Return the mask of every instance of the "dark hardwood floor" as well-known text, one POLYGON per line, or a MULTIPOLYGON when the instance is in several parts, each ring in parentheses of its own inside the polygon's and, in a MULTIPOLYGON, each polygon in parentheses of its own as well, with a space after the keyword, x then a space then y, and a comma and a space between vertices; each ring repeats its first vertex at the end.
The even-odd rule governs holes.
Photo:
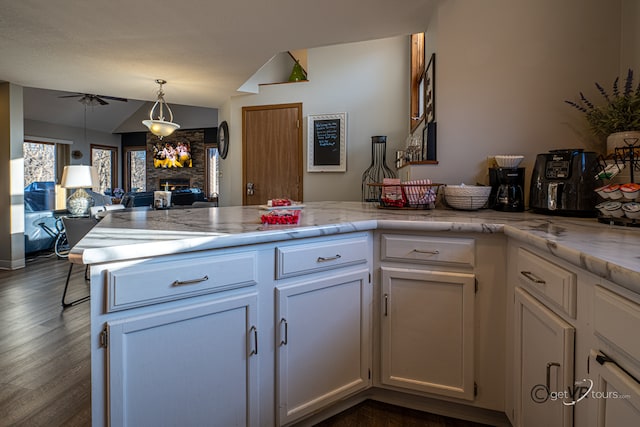
MULTIPOLYGON (((68 261, 49 254, 29 260, 25 269, 10 271, 0 270, 0 426, 39 426, 56 427, 91 426, 90 391, 89 303, 84 303, 62 310, 60 301, 69 265, 68 261)), ((373 401, 367 401, 319 424, 320 427, 448 427, 479 426, 481 425, 402 408, 373 401)), ((84 269, 76 265, 73 271, 68 298, 75 299, 88 294, 88 285, 84 280, 84 269)))
MULTIPOLYGON (((85 303, 62 310, 60 301, 69 265, 68 261, 49 255, 29 260, 25 268, 12 271, 0 270, 0 426, 88 426, 91 422, 90 399, 89 303, 85 303)), ((81 297, 89 291, 84 279, 84 268, 75 266, 70 284, 70 298, 81 297)))
POLYGON ((370 400, 366 400, 360 404, 344 411, 318 424, 313 427, 426 427, 489 427, 485 425, 451 418, 400 407, 385 403, 370 400))

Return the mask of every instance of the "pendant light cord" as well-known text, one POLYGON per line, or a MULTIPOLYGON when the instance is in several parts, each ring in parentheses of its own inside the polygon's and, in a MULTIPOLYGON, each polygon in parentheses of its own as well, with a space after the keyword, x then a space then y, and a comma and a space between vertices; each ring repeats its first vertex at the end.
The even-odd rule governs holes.
POLYGON ((84 108, 84 140, 85 146, 87 143, 87 132, 86 119, 87 107, 85 103, 84 108))

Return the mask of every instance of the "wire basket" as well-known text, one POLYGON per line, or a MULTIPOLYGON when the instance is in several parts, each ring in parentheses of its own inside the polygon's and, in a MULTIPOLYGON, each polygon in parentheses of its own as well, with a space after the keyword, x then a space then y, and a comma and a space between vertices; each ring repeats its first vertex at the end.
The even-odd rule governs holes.
POLYGON ((421 182, 416 183, 412 182, 391 184, 373 183, 368 185, 374 187, 380 187, 379 207, 389 209, 434 209, 435 207, 438 190, 442 184, 421 182))

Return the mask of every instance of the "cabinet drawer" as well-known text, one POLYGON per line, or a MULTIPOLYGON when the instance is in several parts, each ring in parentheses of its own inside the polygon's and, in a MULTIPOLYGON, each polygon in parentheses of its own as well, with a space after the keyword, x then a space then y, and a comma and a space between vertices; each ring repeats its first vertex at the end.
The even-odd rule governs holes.
POLYGON ((319 243, 299 244, 287 246, 280 246, 276 248, 276 257, 277 263, 276 278, 280 279, 356 264, 367 263, 369 255, 369 244, 366 236, 361 237, 341 239, 319 243))
POLYGON ((595 291, 594 314, 594 329, 595 333, 605 340, 624 351, 636 361, 640 362, 640 340, 637 339, 637 333, 640 329, 640 305, 630 300, 597 285, 595 291))
POLYGON ((454 265, 473 267, 475 264, 475 243, 474 239, 464 238, 442 238, 422 236, 393 235, 385 234, 381 236, 381 259, 384 261, 402 261, 416 263, 455 264, 454 265))
POLYGON ((576 318, 576 287, 577 279, 576 274, 557 265, 548 260, 522 248, 519 248, 517 259, 517 272, 519 280, 530 289, 535 292, 573 318, 576 318))
POLYGON ((257 255, 252 252, 185 259, 145 265, 135 265, 107 272, 107 312, 116 311, 209 293, 218 292, 235 288, 257 284, 257 255))

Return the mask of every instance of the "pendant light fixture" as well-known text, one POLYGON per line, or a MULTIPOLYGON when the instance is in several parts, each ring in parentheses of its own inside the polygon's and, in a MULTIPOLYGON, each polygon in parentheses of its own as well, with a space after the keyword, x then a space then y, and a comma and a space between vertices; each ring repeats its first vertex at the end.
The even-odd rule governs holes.
POLYGON ((180 128, 179 124, 173 122, 173 115, 171 109, 164 99, 164 94, 162 86, 167 83, 165 80, 157 79, 156 82, 160 85, 157 95, 157 99, 150 112, 150 119, 142 121, 143 124, 149 128, 150 132, 157 136, 161 139, 165 136, 171 135, 176 130, 180 128), (165 121, 164 112, 165 107, 169 114, 169 121, 165 121), (154 113, 158 107, 157 113, 154 119, 154 113))

